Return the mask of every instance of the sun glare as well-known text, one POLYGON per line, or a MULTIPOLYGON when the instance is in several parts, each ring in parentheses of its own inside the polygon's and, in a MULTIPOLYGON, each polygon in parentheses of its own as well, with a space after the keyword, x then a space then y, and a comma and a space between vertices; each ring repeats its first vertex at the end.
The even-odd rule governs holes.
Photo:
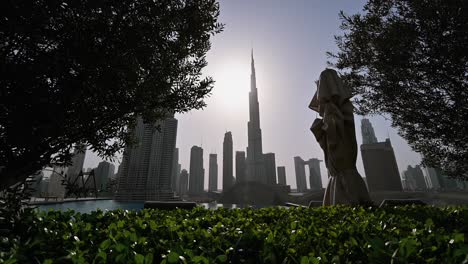
POLYGON ((216 82, 213 91, 213 98, 215 98, 217 102, 225 107, 229 110, 233 111, 242 109, 248 106, 248 94, 250 90, 250 66, 248 63, 244 64, 237 62, 228 62, 216 69, 212 76, 216 82))

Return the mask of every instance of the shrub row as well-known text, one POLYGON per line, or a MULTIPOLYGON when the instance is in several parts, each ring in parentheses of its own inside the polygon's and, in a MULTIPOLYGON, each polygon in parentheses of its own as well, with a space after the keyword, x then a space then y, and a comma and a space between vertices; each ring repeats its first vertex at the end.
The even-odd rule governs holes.
POLYGON ((10 236, 2 238, 0 250, 0 262, 13 263, 229 263, 391 263, 468 263, 468 244, 465 236, 468 232, 468 207, 454 207, 440 208, 425 206, 413 206, 378 208, 348 207, 334 207, 308 208, 221 209, 215 210, 202 209, 165 211, 159 210, 124 211, 120 210, 103 212, 99 210, 88 214, 82 214, 71 211, 33 212, 23 217, 23 221, 10 236))

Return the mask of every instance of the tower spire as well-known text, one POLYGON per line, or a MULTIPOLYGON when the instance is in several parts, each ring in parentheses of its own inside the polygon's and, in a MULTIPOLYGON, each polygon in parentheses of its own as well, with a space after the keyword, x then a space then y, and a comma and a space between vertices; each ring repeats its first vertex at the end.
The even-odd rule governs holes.
POLYGON ((255 72, 254 61, 253 49, 252 47, 251 54, 251 59, 252 73, 254 73, 255 72))
MULTIPOLYGON (((251 50, 251 91, 256 90, 256 77, 254 61, 253 48, 251 50)), ((257 101, 259 100, 257 99, 256 99, 257 101)))
POLYGON ((256 181, 266 183, 266 180, 264 172, 263 154, 262 145, 262 140, 260 124, 259 111, 259 106, 256 82, 256 76, 255 69, 253 51, 252 47, 251 54, 251 90, 249 93, 249 114, 250 118, 248 124, 248 136, 247 159, 247 171, 248 179, 252 181, 256 181))

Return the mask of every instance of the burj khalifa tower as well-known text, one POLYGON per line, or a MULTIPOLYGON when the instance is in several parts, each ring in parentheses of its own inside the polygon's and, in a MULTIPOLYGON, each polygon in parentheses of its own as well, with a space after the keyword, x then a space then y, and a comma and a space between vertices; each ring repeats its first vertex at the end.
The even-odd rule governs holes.
POLYGON ((247 181, 255 181, 263 183, 266 183, 267 181, 265 173, 265 169, 262 146, 262 132, 260 126, 259 106, 258 97, 258 91, 256 85, 256 77, 253 53, 252 49, 251 58, 251 89, 249 93, 249 113, 250 119, 248 123, 248 136, 247 159, 247 181))

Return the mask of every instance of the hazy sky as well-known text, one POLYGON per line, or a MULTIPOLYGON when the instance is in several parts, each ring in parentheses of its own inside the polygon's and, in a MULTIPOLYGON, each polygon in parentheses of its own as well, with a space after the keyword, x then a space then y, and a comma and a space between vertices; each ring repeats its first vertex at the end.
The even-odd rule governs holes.
MULTIPOLYGON (((308 109, 308 105, 316 89, 314 82, 327 64, 326 52, 337 50, 333 36, 340 33, 338 13, 341 9, 346 13, 351 14, 361 11, 365 1, 263 0, 224 0, 219 2, 221 7, 220 21, 226 24, 224 32, 215 36, 212 43, 212 48, 207 55, 208 65, 203 73, 216 79, 216 84, 210 97, 206 99, 208 105, 205 109, 175 116, 179 120, 178 127, 177 146, 179 150, 179 161, 184 169, 189 169, 190 149, 194 144, 204 148, 205 189, 208 185, 208 157, 210 153, 218 153, 218 187, 222 188, 222 145, 225 131, 232 131, 233 137, 234 151, 239 150, 245 151, 247 144, 248 94, 250 87, 250 51, 253 46, 255 61, 260 109, 260 120, 262 132, 264 153, 271 152, 276 153, 276 166, 286 166, 287 183, 295 190, 296 186, 293 157, 300 156, 304 159, 315 158, 323 159, 323 153, 309 129, 316 116, 315 112, 308 109)), ((420 156, 412 150, 390 125, 390 121, 380 116, 370 118, 379 141, 383 141, 389 136, 393 144, 400 173, 408 166, 420 163, 420 156)), ((88 151, 84 167, 95 167, 101 159, 88 151)), ((355 116, 358 146, 362 143, 360 127, 361 116, 355 116)), ((361 157, 359 152, 357 166, 361 176, 365 176, 361 157)), ((322 162, 322 181, 325 186, 328 180, 325 166, 322 162)))

